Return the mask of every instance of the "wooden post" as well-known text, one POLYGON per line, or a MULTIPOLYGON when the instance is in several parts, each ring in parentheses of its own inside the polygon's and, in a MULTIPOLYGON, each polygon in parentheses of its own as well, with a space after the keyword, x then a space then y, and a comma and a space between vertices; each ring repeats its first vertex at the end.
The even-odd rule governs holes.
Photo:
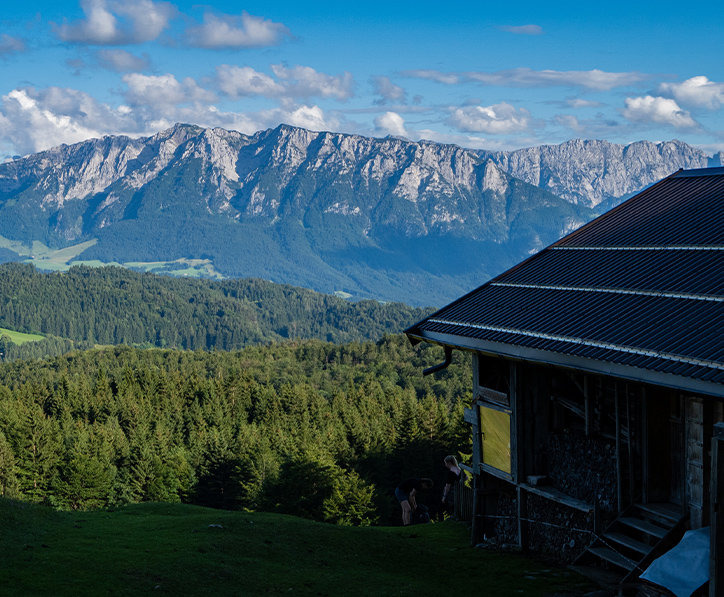
POLYGON ((526 551, 528 542, 527 533, 527 523, 525 519, 527 519, 527 493, 519 485, 517 488, 517 506, 518 528, 518 541, 519 547, 522 551, 526 551))
POLYGON ((641 443, 642 465, 642 503, 647 504, 649 501, 648 489, 649 481, 649 448, 648 425, 648 401, 645 387, 642 388, 641 411, 641 443))
POLYGON ((724 591, 724 423, 718 423, 714 425, 711 455, 712 462, 711 473, 710 513, 710 526, 711 538, 709 597, 719 597, 724 591))
POLYGON ((629 497, 627 505, 633 504, 635 500, 635 494, 634 464, 632 450, 632 432, 631 423, 630 394, 628 384, 625 385, 626 401, 626 415, 627 437, 627 463, 629 479, 629 497))
POLYGON ((480 518, 480 500, 479 495, 481 490, 480 485, 480 474, 479 472, 473 476, 473 497, 471 523, 471 544, 473 547, 479 544, 481 532, 480 531, 481 525, 480 518))
POLYGON ((615 422, 615 452, 616 464, 617 486, 617 510, 619 513, 623 511, 622 496, 622 482, 621 459, 620 432, 619 399, 619 386, 618 382, 614 382, 614 396, 615 406, 614 410, 615 422))
POLYGON ((589 375, 584 375, 583 391, 584 395, 584 424, 585 434, 588 438, 591 434, 591 405, 589 385, 589 375))

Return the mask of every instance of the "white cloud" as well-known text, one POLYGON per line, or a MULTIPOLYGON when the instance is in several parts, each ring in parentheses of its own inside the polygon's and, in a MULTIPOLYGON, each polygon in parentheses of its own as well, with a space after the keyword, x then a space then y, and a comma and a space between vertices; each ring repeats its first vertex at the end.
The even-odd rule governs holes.
POLYGON ((64 143, 68 144, 111 133, 122 133, 131 134, 139 132, 138 123, 133 120, 128 113, 112 109, 84 93, 76 90, 53 87, 39 91, 29 88, 13 90, 2 97, 0 104, 0 121, 2 125, 0 135, 0 144, 13 153, 24 154, 40 151, 64 143))
POLYGON ((320 107, 303 105, 288 113, 286 117, 282 116, 281 111, 276 112, 278 116, 281 116, 285 119, 279 122, 285 122, 296 126, 318 131, 325 130, 329 130, 332 128, 326 119, 323 111, 320 107))
POLYGON ((210 103, 216 99, 214 94, 200 87, 192 78, 188 77, 179 82, 172 74, 152 76, 135 73, 123 75, 122 79, 128 87, 125 97, 127 102, 132 105, 149 106, 165 106, 192 103, 210 103))
POLYGON ((555 122, 560 125, 570 129, 577 133, 581 133, 584 131, 584 127, 581 124, 578 118, 572 115, 557 115, 555 118, 555 122))
POLYGON ((0 56, 23 52, 26 48, 25 42, 21 39, 3 33, 0 37, 0 56))
POLYGON ((696 128, 698 125, 688 112, 680 108, 676 101, 672 99, 647 95, 646 97, 626 98, 625 102, 626 108, 622 112, 623 116, 631 121, 638 122, 652 122, 670 125, 676 128, 683 129, 687 129, 696 128))
POLYGON ((384 134, 402 137, 410 137, 405 127, 403 118, 398 113, 389 111, 375 118, 374 122, 376 129, 384 134))
POLYGON ((434 70, 412 70, 402 72, 403 76, 430 80, 449 85, 471 82, 481 83, 487 85, 509 87, 548 87, 557 86, 580 87, 601 91, 605 91, 618 87, 638 82, 646 77, 640 73, 634 72, 624 72, 618 73, 602 71, 598 69, 587 71, 575 71, 535 70, 525 67, 520 68, 491 72, 446 73, 434 70))
POLYGON ((81 5, 86 18, 70 23, 66 23, 54 27, 56 35, 63 41, 82 44, 101 45, 117 45, 147 42, 157 38, 168 25, 177 12, 169 2, 153 2, 153 0, 82 0, 81 5))
POLYGON ((501 26, 500 29, 507 32, 520 35, 541 35, 543 32, 542 28, 538 25, 532 24, 517 26, 501 26))
POLYGON ((191 45, 206 48, 244 48, 274 46, 280 43, 283 38, 290 35, 288 28, 282 24, 243 12, 241 16, 205 14, 202 25, 189 28, 186 34, 191 45))
POLYGON ((466 106, 453 109, 446 123, 463 132, 481 132, 491 134, 507 134, 527 131, 532 125, 532 120, 529 112, 524 107, 517 110, 510 104, 504 102, 491 106, 466 106))
POLYGON ((228 96, 235 97, 259 95, 269 97, 283 95, 285 91, 284 86, 276 82, 273 78, 250 67, 241 67, 229 65, 221 65, 217 67, 217 83, 222 92, 228 96))
POLYGON ((583 108, 596 107, 600 107, 601 103, 596 101, 580 99, 581 98, 570 98, 566 100, 566 105, 572 108, 578 109, 583 108))
POLYGON ((342 75, 334 76, 319 72, 310 67, 304 66, 296 66, 291 68, 278 64, 271 67, 276 77, 282 80, 288 94, 297 97, 310 97, 314 96, 329 97, 344 101, 353 96, 354 82, 352 75, 347 71, 342 75))
POLYGON ((660 91, 665 94, 673 96, 680 104, 697 107, 705 108, 711 110, 718 110, 724 103, 724 83, 718 83, 711 81, 705 76, 696 76, 686 80, 681 83, 664 83, 660 85, 660 91))
POLYGON ((595 69, 587 71, 559 71, 547 69, 538 71, 525 67, 494 72, 472 72, 466 73, 468 79, 488 85, 520 87, 539 87, 562 86, 580 87, 604 91, 641 81, 644 77, 640 73, 632 72, 613 73, 595 69))
POLYGON ((100 65, 105 68, 117 72, 127 72, 147 70, 150 66, 150 61, 147 55, 143 57, 136 56, 124 50, 118 49, 111 50, 105 49, 97 52, 96 56, 100 65))
POLYGON ((374 93, 381 97, 375 103, 380 104, 384 104, 393 102, 398 103, 405 103, 406 99, 406 93, 403 88, 395 84, 386 76, 379 76, 371 78, 371 82, 374 90, 374 93))
POLYGON ((417 69, 415 70, 402 71, 401 75, 407 77, 425 79, 448 85, 457 84, 461 82, 460 76, 454 73, 444 73, 440 71, 428 69, 417 69))

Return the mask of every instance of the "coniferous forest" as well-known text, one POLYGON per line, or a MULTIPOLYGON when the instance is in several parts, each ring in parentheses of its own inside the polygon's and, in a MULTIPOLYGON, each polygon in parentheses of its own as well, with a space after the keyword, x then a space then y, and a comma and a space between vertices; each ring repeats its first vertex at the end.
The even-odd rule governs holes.
POLYGON ((73 348, 91 348, 95 345, 113 345, 124 344, 136 346, 212 350, 233 350, 252 344, 275 342, 287 339, 316 338, 337 343, 381 338, 384 333, 397 333, 429 313, 429 309, 413 308, 400 303, 381 303, 370 300, 351 302, 338 297, 257 279, 237 279, 221 281, 198 280, 137 273, 120 267, 95 268, 79 265, 63 273, 41 273, 31 265, 9 263, 0 265, 0 327, 22 332, 44 334, 44 341, 15 345, 6 337, 0 337, 0 351, 7 360, 59 355, 73 348))
MULTIPOLYGON (((440 483, 443 478, 442 457, 465 449, 469 441, 462 414, 469 391, 469 363, 460 355, 446 371, 424 378, 421 370, 444 359, 437 347, 412 347, 403 335, 382 333, 382 329, 398 332, 425 313, 401 305, 359 304, 258 281, 200 282, 137 274, 118 269, 75 268, 66 274, 40 274, 28 266, 3 265, 2 326, 17 330, 57 334, 73 345, 110 344, 38 360, 17 355, 0 365, 0 495, 69 509, 88 509, 148 501, 184 502, 221 508, 282 512, 340 524, 388 524, 400 516, 392 492, 402 477, 430 476, 440 483), (298 338, 314 335, 345 342, 298 338)), ((440 496, 434 490, 421 501, 433 504, 440 496)))

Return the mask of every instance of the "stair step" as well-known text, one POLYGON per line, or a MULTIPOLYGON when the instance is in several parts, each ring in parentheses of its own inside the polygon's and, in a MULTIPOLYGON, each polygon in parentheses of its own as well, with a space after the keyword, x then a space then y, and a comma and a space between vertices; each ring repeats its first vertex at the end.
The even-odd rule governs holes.
POLYGON ((665 503, 650 503, 648 504, 637 504, 637 508, 643 512, 650 514, 664 521, 670 522, 672 526, 678 522, 682 517, 681 508, 673 504, 665 503))
POLYGON ((609 548, 601 546, 597 546, 595 547, 587 547, 588 551, 601 559, 611 563, 620 568, 629 571, 633 571, 637 563, 629 559, 609 548))
POLYGON ((621 533, 617 532, 606 532, 604 535, 605 538, 620 545, 644 555, 648 554, 653 548, 652 546, 621 533))
POLYGON ((623 524, 636 529, 660 539, 666 536, 669 530, 670 529, 663 528, 645 520, 632 517, 621 517, 616 520, 623 524))

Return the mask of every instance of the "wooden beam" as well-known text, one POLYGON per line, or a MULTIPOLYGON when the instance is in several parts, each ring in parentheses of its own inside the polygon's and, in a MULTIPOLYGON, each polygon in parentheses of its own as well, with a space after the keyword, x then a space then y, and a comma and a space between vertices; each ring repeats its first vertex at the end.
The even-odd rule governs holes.
POLYGON ((632 435, 631 420, 630 397, 629 386, 627 382, 624 387, 626 395, 626 416, 627 438, 627 461, 629 481, 629 488, 628 505, 634 504, 635 496, 634 494, 635 490, 634 467, 632 448, 632 435))
POLYGON ((592 428, 591 413, 591 402, 590 398, 589 377, 588 375, 584 375, 584 386, 583 390, 584 396, 584 423, 585 433, 586 437, 590 437, 592 428))
POLYGON ((641 397, 641 443, 642 465, 642 503, 647 504, 649 500, 648 487, 649 489, 649 449, 648 426, 648 401, 645 387, 643 387, 641 397))
POLYGON ((619 400, 619 391, 618 382, 614 380, 614 400, 615 406, 614 410, 615 424, 615 452, 616 464, 617 486, 617 512, 623 512, 622 483, 621 458, 620 433, 619 400))
POLYGON ((711 534, 710 545, 710 568, 709 597, 717 597, 724 593, 724 423, 716 423, 714 427, 712 442, 711 458, 712 462, 711 471, 710 516, 710 530, 711 534))
POLYGON ((516 487, 517 495, 517 507, 518 529, 518 543, 521 550, 526 550, 528 542, 527 513, 527 495, 521 486, 516 487))

